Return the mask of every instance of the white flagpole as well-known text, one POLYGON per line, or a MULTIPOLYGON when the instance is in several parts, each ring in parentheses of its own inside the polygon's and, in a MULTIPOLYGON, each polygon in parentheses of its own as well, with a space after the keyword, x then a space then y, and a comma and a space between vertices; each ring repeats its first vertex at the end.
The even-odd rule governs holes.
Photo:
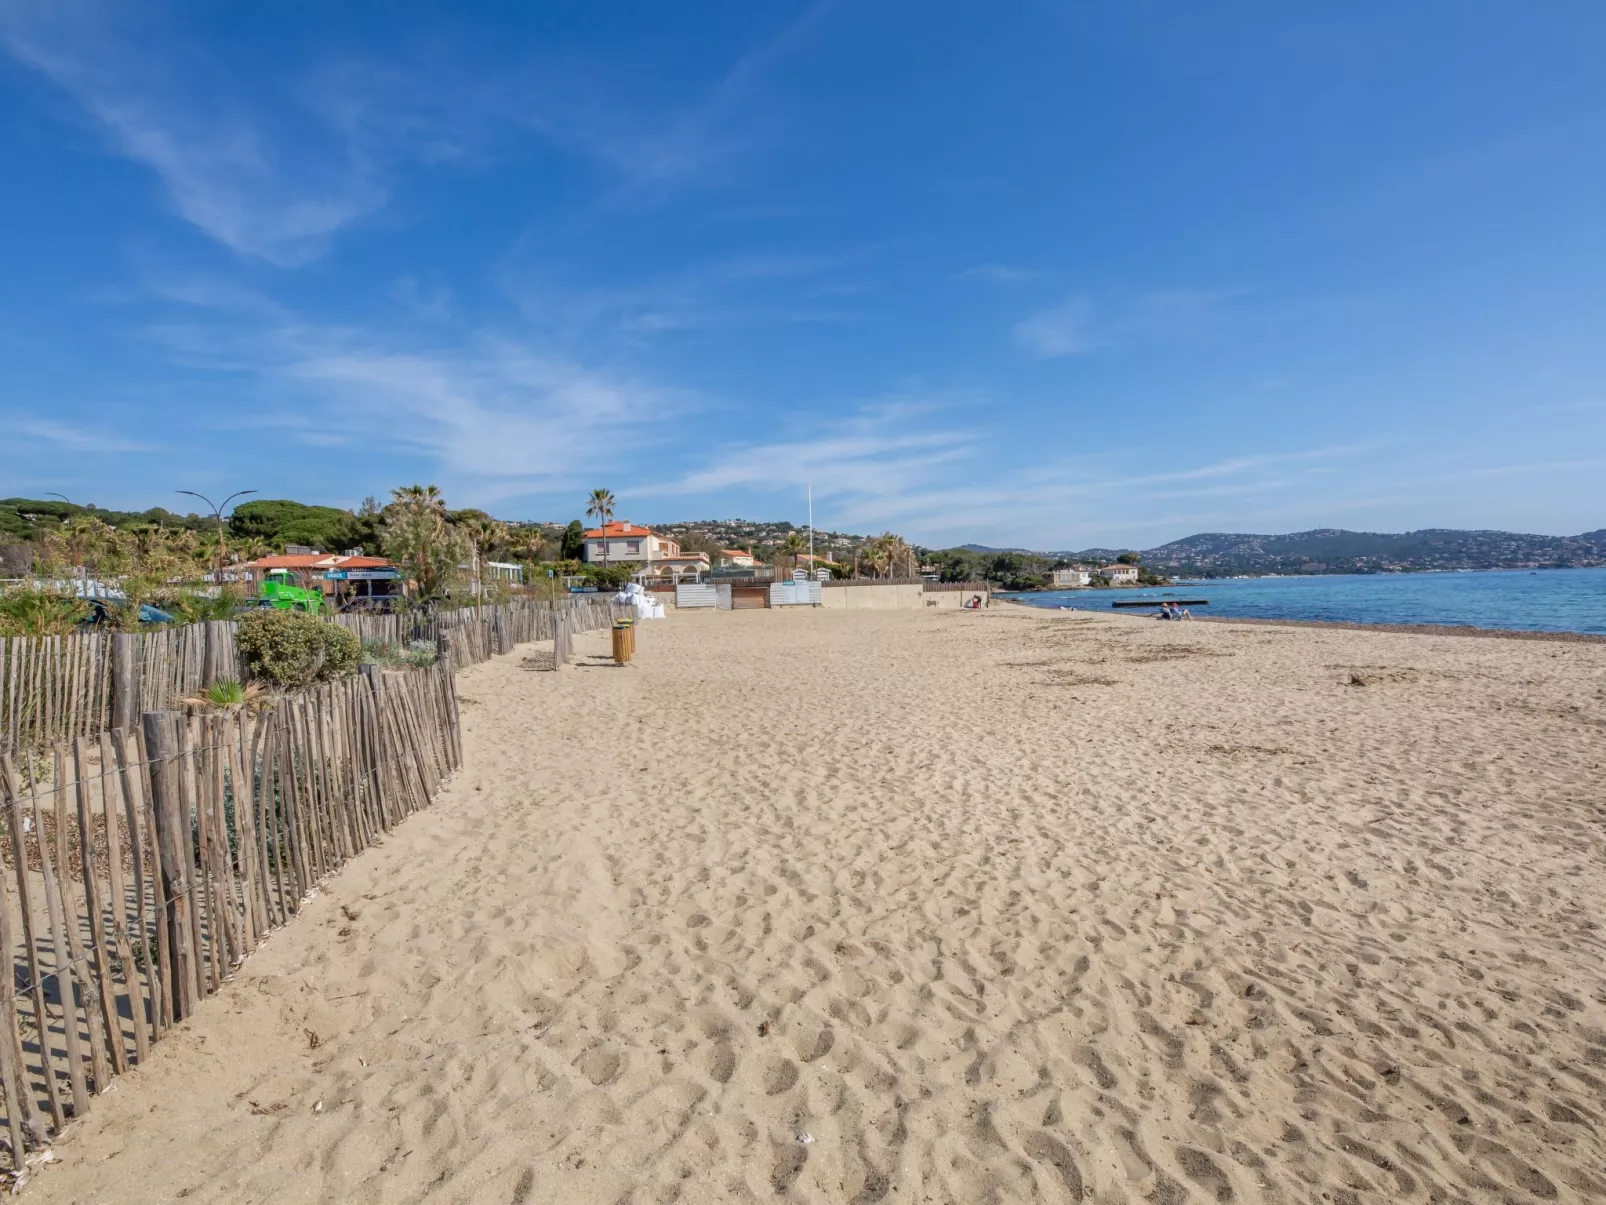
POLYGON ((814 558, 814 527, 812 517, 812 487, 811 483, 807 486, 808 492, 808 515, 809 537, 810 577, 815 576, 816 566, 814 558))

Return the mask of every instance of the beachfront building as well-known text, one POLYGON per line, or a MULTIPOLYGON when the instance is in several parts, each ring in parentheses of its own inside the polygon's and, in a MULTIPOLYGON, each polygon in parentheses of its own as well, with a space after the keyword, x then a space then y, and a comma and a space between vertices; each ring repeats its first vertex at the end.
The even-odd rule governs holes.
POLYGON ((1136 585, 1139 577, 1139 566, 1119 563, 1102 566, 1097 572, 1108 578, 1112 586, 1125 586, 1136 585))
POLYGON ((500 582, 512 585, 524 585, 524 566, 518 563, 487 561, 482 565, 482 576, 485 582, 500 582))
POLYGON ((756 568, 760 561, 751 553, 741 549, 720 549, 721 566, 728 566, 736 568, 756 568))
POLYGON ((292 584, 321 590, 330 603, 339 606, 360 599, 394 598, 403 594, 405 589, 400 571, 387 559, 357 554, 328 554, 309 549, 265 557, 239 566, 238 571, 251 589, 256 590, 271 572, 288 575, 292 584))
POLYGON ((1086 569, 1074 568, 1061 568, 1052 571, 1052 585, 1057 589, 1065 589, 1080 588, 1089 586, 1091 581, 1091 575, 1086 569))
POLYGON ((649 528, 626 521, 608 523, 602 528, 587 530, 584 534, 583 554, 586 561, 593 563, 623 564, 638 563, 651 571, 659 562, 680 557, 681 551, 678 541, 655 533, 649 528))
POLYGON ((654 574, 675 578, 694 576, 701 578, 707 575, 711 567, 709 555, 703 552, 683 553, 676 556, 662 558, 653 562, 651 568, 654 574))

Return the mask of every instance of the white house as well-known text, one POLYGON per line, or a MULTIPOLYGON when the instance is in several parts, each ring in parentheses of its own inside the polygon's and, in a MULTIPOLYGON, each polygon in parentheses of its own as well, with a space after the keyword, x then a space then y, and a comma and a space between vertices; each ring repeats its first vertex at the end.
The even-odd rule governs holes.
POLYGON ((594 563, 639 563, 650 567, 662 560, 680 557, 681 549, 677 541, 657 534, 647 527, 627 521, 607 523, 604 528, 588 530, 584 533, 584 559, 594 563))
POLYGON ((720 549, 721 563, 739 568, 754 568, 760 563, 753 554, 741 549, 720 549))
POLYGON ((1116 563, 1100 567, 1098 572, 1109 579, 1112 585, 1117 586, 1136 585, 1139 574, 1139 567, 1134 565, 1116 563))
POLYGON ((652 563, 652 569, 655 573, 668 575, 676 577, 685 575, 706 576, 710 569, 710 558, 706 552, 694 552, 655 559, 652 563))
POLYGON ((1086 569, 1076 568, 1061 568, 1052 571, 1052 585, 1058 589, 1065 589, 1086 587, 1090 585, 1091 575, 1086 569))
POLYGON ((521 564, 504 562, 486 561, 482 567, 483 578, 487 581, 499 581, 522 585, 524 581, 524 568, 521 564))

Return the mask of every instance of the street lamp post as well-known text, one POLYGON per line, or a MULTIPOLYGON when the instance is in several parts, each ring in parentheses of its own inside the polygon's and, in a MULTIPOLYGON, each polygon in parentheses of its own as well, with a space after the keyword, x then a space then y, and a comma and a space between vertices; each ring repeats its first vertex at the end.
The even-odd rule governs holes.
MULTIPOLYGON (((69 571, 73 577, 87 578, 87 569, 81 564, 70 565, 69 571)), ((83 561, 82 550, 76 544, 69 542, 68 548, 75 561, 83 561)), ((47 492, 45 496, 59 498, 70 507, 76 505, 66 495, 56 492, 47 492)), ((64 517, 63 524, 68 521, 64 517)))
POLYGON ((223 562, 224 548, 222 512, 233 499, 258 492, 254 490, 241 490, 229 495, 219 504, 214 505, 210 498, 198 492, 179 489, 178 493, 199 498, 212 508, 217 524, 217 545, 215 553, 215 570, 214 575, 219 591, 219 597, 223 596, 223 562))

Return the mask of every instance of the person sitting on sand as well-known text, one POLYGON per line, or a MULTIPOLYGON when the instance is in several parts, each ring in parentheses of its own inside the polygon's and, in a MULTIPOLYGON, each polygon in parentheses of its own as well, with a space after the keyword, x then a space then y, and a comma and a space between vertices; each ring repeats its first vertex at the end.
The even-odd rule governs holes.
POLYGON ((1162 602, 1155 618, 1162 620, 1171 620, 1178 617, 1173 614, 1170 602, 1162 602))
POLYGON ((1174 618, 1180 620, 1190 620, 1193 618, 1190 611, 1184 608, 1179 607, 1175 609, 1174 618))

